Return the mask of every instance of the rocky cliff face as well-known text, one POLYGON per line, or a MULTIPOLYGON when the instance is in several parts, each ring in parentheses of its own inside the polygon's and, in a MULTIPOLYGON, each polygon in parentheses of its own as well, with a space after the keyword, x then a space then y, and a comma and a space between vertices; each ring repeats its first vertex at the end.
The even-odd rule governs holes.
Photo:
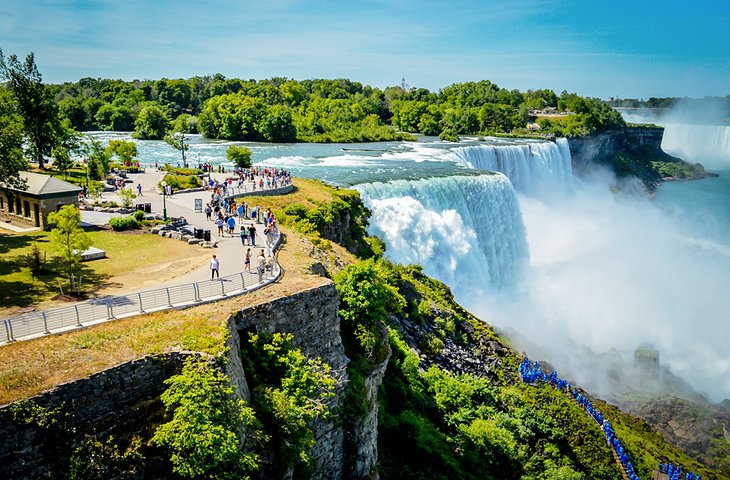
POLYGON ((661 150, 664 129, 660 127, 628 127, 622 130, 612 130, 589 136, 570 140, 569 144, 575 170, 579 174, 589 173, 597 165, 602 165, 609 168, 616 173, 618 177, 635 176, 643 182, 649 192, 653 192, 662 179, 660 175, 652 166, 652 161, 671 162, 681 162, 682 160, 667 154, 661 150))
POLYGON ((659 432, 672 444, 682 449, 695 458, 726 475, 730 475, 730 415, 726 409, 721 406, 698 401, 692 401, 668 395, 661 397, 657 396, 649 401, 623 402, 622 407, 627 411, 643 419, 659 432))
POLYGON ((343 449, 344 432, 341 420, 336 413, 342 405, 347 379, 346 367, 349 361, 345 354, 339 330, 339 299, 333 283, 285 297, 274 299, 267 303, 237 312, 234 316, 237 334, 249 331, 274 333, 279 332, 294 333, 293 344, 309 357, 320 358, 330 365, 338 379, 336 394, 330 401, 329 407, 335 414, 315 425, 315 445, 313 452, 315 467, 314 479, 336 479, 342 477, 344 456, 343 449))

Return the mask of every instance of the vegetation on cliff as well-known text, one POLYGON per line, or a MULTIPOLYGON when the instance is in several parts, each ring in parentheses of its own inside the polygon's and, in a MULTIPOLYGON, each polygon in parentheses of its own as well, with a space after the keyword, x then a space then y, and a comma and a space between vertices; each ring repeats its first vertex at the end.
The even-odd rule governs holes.
MULTIPOLYGON (((516 368, 520 358, 490 327, 471 315, 454 302, 447 286, 424 275, 419 267, 394 265, 381 259, 350 266, 335 278, 339 289, 356 288, 361 277, 365 286, 356 297, 343 297, 343 310, 350 312, 354 303, 386 313, 375 315, 387 329, 391 354, 379 396, 379 472, 382 478, 430 478, 613 479, 621 475, 599 427, 579 406, 563 394, 546 385, 523 385, 518 378, 516 368)), ((725 478, 720 471, 712 471, 671 445, 644 422, 596 399, 596 403, 609 416, 627 448, 636 469, 645 479, 660 462, 672 461, 714 478, 725 478)), ((361 315, 358 325, 371 322, 361 315)), ((360 342, 359 352, 367 351, 360 342)))

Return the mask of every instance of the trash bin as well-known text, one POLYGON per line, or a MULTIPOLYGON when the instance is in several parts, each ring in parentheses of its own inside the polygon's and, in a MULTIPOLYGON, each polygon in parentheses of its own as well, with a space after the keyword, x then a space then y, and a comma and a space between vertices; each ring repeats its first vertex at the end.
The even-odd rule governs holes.
POLYGON ((211 231, 207 229, 203 231, 203 239, 206 241, 211 241, 211 231))
POLYGON ((194 228, 194 237, 197 239, 203 239, 203 229, 201 228, 194 228))
POLYGON ((145 211, 145 205, 143 204, 136 204, 135 206, 135 210, 144 211, 145 211))
POLYGON ((152 213, 151 203, 145 203, 144 206, 144 212, 147 213, 152 213))

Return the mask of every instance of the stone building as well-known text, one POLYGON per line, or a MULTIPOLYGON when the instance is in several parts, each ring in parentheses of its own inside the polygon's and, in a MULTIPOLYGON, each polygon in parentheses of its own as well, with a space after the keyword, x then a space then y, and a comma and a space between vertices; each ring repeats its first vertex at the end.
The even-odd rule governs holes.
POLYGON ((48 228, 47 220, 50 213, 58 210, 63 206, 72 204, 78 206, 78 193, 82 190, 78 187, 69 183, 47 175, 28 172, 20 172, 20 178, 26 181, 27 189, 23 190, 8 187, 0 182, 0 222, 9 220, 16 224, 33 227, 48 228))

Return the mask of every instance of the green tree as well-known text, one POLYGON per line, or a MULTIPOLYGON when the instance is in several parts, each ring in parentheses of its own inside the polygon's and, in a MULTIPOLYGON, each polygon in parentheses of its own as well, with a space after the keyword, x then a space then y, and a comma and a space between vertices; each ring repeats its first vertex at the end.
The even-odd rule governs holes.
POLYGON ((74 205, 67 205, 62 207, 59 211, 49 214, 48 221, 56 226, 51 231, 51 247, 58 255, 66 266, 67 271, 70 277, 77 267, 81 258, 81 254, 92 245, 92 240, 81 227, 81 211, 74 205))
POLYGON ((335 276, 335 284, 341 300, 340 313, 342 324, 343 336, 356 339, 365 355, 369 357, 373 354, 377 339, 380 335, 380 329, 386 322, 388 308, 396 312, 405 305, 405 301, 395 288, 386 282, 380 265, 371 259, 349 266, 335 276))
POLYGON ((276 477, 282 477, 289 468, 307 469, 311 464, 311 450, 314 445, 313 420, 326 418, 331 413, 327 402, 334 394, 336 383, 329 366, 321 360, 305 357, 300 350, 292 346, 293 335, 288 333, 263 334, 259 335, 251 334, 248 343, 242 351, 246 363, 252 368, 245 369, 251 373, 252 401, 269 436, 272 448, 275 453, 276 477))
POLYGON ((243 169, 251 167, 251 157, 252 153, 247 147, 240 146, 230 145, 227 150, 227 157, 228 161, 234 163, 238 168, 243 169))
POLYGON ((127 188, 121 188, 118 193, 124 208, 131 208, 132 202, 137 196, 131 189, 127 188))
POLYGON ((188 166, 185 155, 185 153, 189 148, 189 139, 186 137, 184 132, 173 131, 166 134, 164 138, 165 142, 177 150, 181 152, 183 165, 186 169, 188 166))
POLYGON ((159 106, 154 104, 150 104, 142 108, 135 122, 135 137, 141 139, 154 139, 158 140, 163 139, 168 128, 169 123, 169 119, 166 112, 159 106))
POLYGON ((193 134, 198 132, 198 121, 197 117, 187 114, 183 113, 177 117, 173 123, 172 131, 193 134))
POLYGON ((6 81, 6 86, 12 93, 17 103, 19 113, 23 120, 23 129, 32 156, 41 169, 45 167, 44 156, 50 155, 53 147, 64 143, 70 134, 70 129, 64 126, 57 106, 49 89, 43 84, 41 75, 36 66, 33 53, 27 54, 25 62, 21 62, 15 54, 11 55, 6 59, 0 48, 0 78, 6 81))
POLYGON ((109 171, 109 164, 110 156, 108 152, 103 148, 102 144, 98 139, 91 137, 89 142, 85 148, 88 160, 87 167, 88 176, 90 180, 103 180, 109 171))
POLYGON ((233 390, 226 376, 200 358, 190 358, 185 363, 182 373, 165 380, 169 388, 162 394, 161 399, 168 411, 172 413, 172 420, 158 427, 153 437, 153 443, 170 451, 173 471, 184 478, 231 479, 248 478, 258 467, 258 456, 248 451, 246 441, 257 437, 257 423, 252 409, 246 406, 242 400, 233 398, 233 390), (239 438, 239 430, 242 426, 246 434, 243 439, 239 438))
POLYGON ((53 165, 57 171, 64 173, 64 177, 66 176, 66 172, 72 167, 74 163, 70 155, 69 149, 62 146, 57 146, 52 149, 53 165))
POLYGON ((105 150, 108 158, 115 154, 119 160, 125 165, 129 166, 138 154, 137 146, 135 142, 118 139, 113 139, 109 141, 105 150))
POLYGON ((17 105, 15 101, 8 90, 0 86, 0 178, 7 186, 11 186, 17 188, 25 188, 25 184, 19 176, 20 171, 27 169, 27 163, 23 155, 22 147, 23 145, 23 129, 22 118, 17 112, 17 105))

